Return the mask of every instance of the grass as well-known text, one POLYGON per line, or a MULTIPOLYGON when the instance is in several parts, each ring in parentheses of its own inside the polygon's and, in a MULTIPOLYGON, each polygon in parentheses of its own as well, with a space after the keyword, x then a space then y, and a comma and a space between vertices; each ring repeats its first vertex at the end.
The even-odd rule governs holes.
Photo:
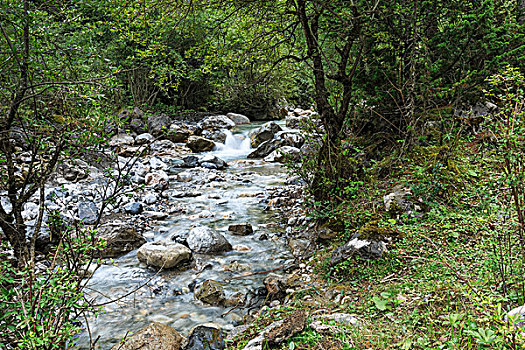
POLYGON ((343 229, 336 240, 320 248, 310 262, 314 266, 316 288, 309 292, 311 297, 305 300, 305 293, 295 296, 289 307, 307 309, 311 315, 321 312, 341 312, 355 315, 362 324, 358 327, 347 327, 344 332, 335 334, 319 334, 309 327, 278 349, 522 349, 525 343, 519 331, 505 321, 505 315, 511 309, 524 303, 521 252, 503 243, 502 237, 512 237, 515 223, 509 201, 499 180, 498 159, 473 147, 467 140, 451 151, 436 147, 417 148, 396 166, 390 168, 388 180, 371 177, 367 181, 359 183, 359 191, 330 213, 327 223, 343 229), (372 220, 383 230, 399 233, 386 254, 378 260, 367 260, 355 256, 334 267, 327 265, 331 252, 372 220), (424 209, 423 216, 415 217, 397 212, 385 212, 381 198, 397 184, 403 184, 413 189, 414 198, 424 209), (334 304, 333 290, 345 295, 345 304, 334 304), (502 266, 508 269, 504 274, 500 273, 502 266))

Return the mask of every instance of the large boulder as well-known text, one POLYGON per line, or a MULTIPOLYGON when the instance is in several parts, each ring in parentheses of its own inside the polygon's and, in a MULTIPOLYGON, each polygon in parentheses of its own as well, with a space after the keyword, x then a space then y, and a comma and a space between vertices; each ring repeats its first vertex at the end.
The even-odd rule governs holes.
POLYGON ((95 223, 98 217, 98 209, 95 203, 91 201, 83 201, 78 204, 78 219, 85 224, 91 225, 95 223))
POLYGON ((198 127, 203 130, 211 130, 228 129, 232 129, 237 125, 230 119, 224 115, 217 115, 215 116, 209 116, 207 117, 199 123, 198 122, 198 127))
POLYGON ((173 268, 181 264, 190 260, 192 253, 186 246, 175 242, 163 241, 161 242, 153 242, 147 243, 140 247, 137 252, 137 256, 140 261, 147 264, 147 265, 166 269, 173 268))
POLYGON ((167 139, 173 142, 179 143, 186 142, 191 134, 191 131, 186 128, 176 124, 171 124, 169 128, 166 133, 166 139, 167 139))
POLYGON ((106 241, 104 249, 100 252, 100 256, 105 258, 112 257, 117 257, 138 248, 147 242, 141 234, 139 234, 133 226, 122 222, 114 222, 112 223, 108 223, 101 226, 98 231, 97 237, 106 241))
POLYGON ((201 136, 207 139, 212 140, 215 142, 221 143, 225 143, 227 136, 225 132, 221 130, 211 130, 213 131, 207 130, 203 130, 201 134, 201 136))
POLYGON ((111 350, 179 350, 183 349, 184 338, 181 334, 171 327, 160 323, 153 323, 140 330, 132 336, 124 340, 120 343, 114 346, 111 350))
POLYGON ((210 228, 203 226, 199 226, 192 229, 187 237, 186 241, 190 249, 193 251, 201 253, 218 253, 228 251, 232 249, 231 245, 226 239, 223 235, 210 228))
POLYGON ((247 117, 241 114, 233 113, 228 113, 226 116, 231 120, 237 125, 251 124, 250 123, 250 119, 247 117))
POLYGON ((225 343, 226 333, 222 330, 221 326, 214 323, 208 323, 196 326, 190 331, 188 337, 188 342, 185 350, 221 350, 225 349, 226 345, 225 343))
POLYGON ((293 131, 287 130, 289 131, 284 131, 278 132, 275 136, 275 138, 281 140, 283 145, 299 148, 305 143, 305 139, 301 132, 297 131, 293 131))
POLYGON ((202 283, 196 286, 194 293, 196 299, 201 301, 206 304, 215 305, 219 305, 225 301, 225 294, 224 290, 222 286, 219 282, 212 280, 207 280, 202 283))
POLYGON ((113 147, 119 147, 129 145, 133 145, 135 141, 133 137, 129 135, 125 134, 118 134, 113 136, 109 142, 109 145, 113 147))
POLYGON ((246 157, 250 158, 263 158, 269 155, 270 154, 282 145, 282 141, 277 139, 273 139, 266 141, 261 144, 253 151, 246 157))
POLYGON ((204 157, 200 158, 199 163, 200 166, 205 168, 212 169, 216 169, 221 170, 227 167, 227 163, 223 160, 215 156, 211 155, 205 155, 204 157))
POLYGON ((160 136, 166 133, 166 132, 169 128, 172 122, 170 117, 165 114, 161 114, 157 115, 148 117, 147 121, 148 131, 151 134, 156 137, 160 136))
POLYGON ((261 144, 266 141, 273 139, 276 134, 280 131, 282 131, 282 129, 279 125, 274 122, 269 122, 264 124, 259 128, 253 131, 250 137, 251 139, 251 146, 254 148, 258 147, 261 144))
POLYGON ((263 159, 268 162, 275 162, 284 163, 288 161, 295 161, 299 160, 300 156, 300 151, 298 148, 289 146, 284 146, 275 150, 263 159))
POLYGON ((196 136, 190 136, 186 144, 188 148, 189 148, 194 152, 202 152, 211 151, 215 147, 215 143, 211 140, 202 137, 196 136))

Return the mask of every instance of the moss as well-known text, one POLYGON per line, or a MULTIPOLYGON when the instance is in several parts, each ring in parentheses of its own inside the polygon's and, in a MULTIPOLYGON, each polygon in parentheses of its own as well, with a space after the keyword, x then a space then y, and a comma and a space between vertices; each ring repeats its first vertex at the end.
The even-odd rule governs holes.
POLYGON ((360 228, 358 232, 359 234, 359 238, 364 240, 381 241, 388 241, 401 238, 401 233, 398 231, 388 227, 379 226, 379 220, 372 220, 360 228))

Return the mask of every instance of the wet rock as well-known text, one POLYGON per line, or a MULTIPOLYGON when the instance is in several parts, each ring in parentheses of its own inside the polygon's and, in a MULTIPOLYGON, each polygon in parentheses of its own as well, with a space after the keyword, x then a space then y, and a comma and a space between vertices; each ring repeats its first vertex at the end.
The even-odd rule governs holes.
POLYGON ((227 166, 226 162, 223 160, 215 156, 211 155, 206 155, 199 160, 199 165, 205 168, 222 170, 226 168, 227 166))
POLYGON ((176 177, 177 181, 182 182, 188 182, 192 181, 193 177, 193 175, 189 172, 185 172, 178 173, 176 177))
POLYGON ((262 143, 253 151, 246 157, 251 158, 263 158, 267 156, 281 146, 282 143, 283 142, 277 139, 272 139, 262 143))
POLYGON ((290 161, 295 161, 299 160, 300 154, 300 150, 297 148, 289 146, 284 146, 277 149, 264 158, 265 161, 270 162, 275 162, 284 163, 290 161))
POLYGON ((250 135, 251 141, 251 147, 256 148, 264 142, 273 139, 276 133, 283 130, 280 126, 274 122, 268 122, 260 127, 260 128, 252 132, 251 137, 250 135))
POLYGON ((157 137, 163 135, 169 128, 172 122, 170 117, 165 114, 161 114, 157 115, 148 117, 147 122, 148 132, 154 136, 157 137))
POLYGON ((90 201, 83 201, 78 204, 78 216, 80 220, 81 221, 85 224, 91 225, 95 223, 97 219, 98 215, 98 209, 95 203, 90 201))
POLYGON ((118 134, 113 136, 109 142, 109 145, 113 147, 125 146, 129 145, 133 145, 135 141, 133 137, 129 135, 125 134, 118 134))
POLYGON ((183 167, 188 168, 194 168, 199 166, 200 162, 200 157, 192 155, 191 155, 183 158, 183 167))
POLYGON ((219 305, 224 302, 225 298, 224 290, 222 286, 219 282, 212 280, 208 280, 196 286, 194 292, 195 298, 207 304, 214 305, 219 305))
POLYGON ((184 337, 174 329, 166 325, 159 323, 153 323, 143 328, 129 338, 111 348, 113 350, 183 350, 184 337))
POLYGON ((208 130, 204 130, 201 135, 203 137, 207 139, 209 139, 219 143, 225 143, 227 136, 223 131, 219 130, 210 131, 208 130))
POLYGON ((362 240, 355 238, 348 242, 344 245, 336 249, 332 254, 330 261, 330 265, 333 266, 347 259, 356 254, 366 259, 377 259, 381 257, 383 253, 387 251, 386 243, 382 241, 374 241, 362 240))
POLYGON ((167 213, 156 211, 144 211, 144 216, 145 216, 152 219, 161 220, 165 219, 169 216, 167 213))
POLYGON ((168 167, 166 163, 156 157, 152 157, 149 161, 149 166, 150 164, 151 169, 160 170, 164 170, 168 167))
POLYGON ((232 249, 231 245, 224 236, 210 228, 202 226, 199 226, 192 229, 189 234, 186 240, 191 250, 196 252, 203 253, 218 253, 228 251, 232 249))
POLYGON ((195 327, 191 330, 188 336, 188 342, 185 350, 221 350, 225 349, 226 344, 225 343, 226 333, 222 330, 221 326, 214 323, 206 323, 195 327))
POLYGON ((231 120, 237 125, 251 124, 250 123, 250 119, 247 117, 241 114, 233 113, 228 113, 226 116, 231 120))
POLYGON ((162 170, 158 170, 158 171, 152 173, 148 173, 145 177, 145 184, 148 186, 154 187, 158 187, 162 189, 166 189, 168 187, 169 179, 168 175, 163 171, 162 170))
POLYGON ((138 249, 137 254, 139 261, 147 264, 147 265, 166 269, 173 268, 191 259, 192 252, 185 246, 176 242, 163 241, 159 242, 152 242, 144 244, 138 249))
POLYGON ((253 233, 253 229, 250 223, 241 223, 239 224, 236 224, 230 225, 227 230, 233 233, 231 234, 243 236, 248 235, 253 233))
POLYGON ((176 147, 176 146, 172 141, 168 140, 158 140, 153 142, 150 146, 152 152, 157 153, 168 153, 173 151, 176 147))
POLYGON ((197 153, 200 152, 211 151, 215 147, 215 143, 212 141, 202 137, 196 136, 190 136, 186 144, 186 146, 192 150, 192 151, 197 153))
POLYGON ((191 131, 184 127, 180 126, 176 124, 171 124, 168 131, 167 132, 165 137, 169 140, 176 143, 181 143, 186 142, 191 134, 191 131))
POLYGON ((149 193, 144 196, 143 201, 147 204, 151 204, 149 205, 156 203, 158 199, 156 194, 154 193, 149 193))
POLYGON ((236 124, 230 119, 227 116, 223 115, 218 115, 216 116, 211 116, 207 117, 199 123, 198 122, 198 127, 203 130, 213 130, 226 129, 230 129, 234 128, 236 124))
POLYGON ((296 131, 281 131, 281 132, 276 133, 275 138, 281 140, 283 145, 288 146, 299 148, 301 148, 305 142, 305 138, 304 137, 300 132, 296 131))
POLYGON ((100 254, 100 256, 105 258, 110 257, 117 257, 138 248, 147 242, 146 241, 143 236, 138 233, 133 226, 122 222, 114 222, 112 223, 104 224, 98 229, 97 237, 106 241, 106 244, 103 250, 100 254))
POLYGON ((154 138, 151 134, 147 133, 141 133, 143 134, 139 134, 135 139, 135 143, 138 145, 141 145, 148 144, 152 142, 153 142, 154 138))
POLYGON ((126 213, 136 215, 142 213, 143 209, 143 207, 142 203, 138 202, 130 202, 132 203, 127 203, 123 208, 126 213))

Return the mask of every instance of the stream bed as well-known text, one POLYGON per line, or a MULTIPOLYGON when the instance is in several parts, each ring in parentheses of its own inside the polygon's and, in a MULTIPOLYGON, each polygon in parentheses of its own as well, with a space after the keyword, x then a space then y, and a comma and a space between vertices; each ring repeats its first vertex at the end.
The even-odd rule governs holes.
POLYGON ((195 226, 207 226, 221 233, 233 245, 233 250, 218 255, 193 254, 193 264, 181 269, 158 271, 138 261, 136 250, 102 265, 94 274, 85 293, 97 304, 120 298, 118 301, 106 305, 98 317, 91 317, 85 330, 78 340, 80 349, 88 348, 89 338, 97 339, 97 348, 108 349, 122 338, 155 321, 168 325, 185 335, 193 327, 199 324, 210 322, 221 324, 227 329, 240 324, 245 313, 256 306, 264 292, 262 281, 267 274, 261 272, 277 269, 291 262, 292 257, 281 234, 276 214, 265 210, 265 197, 272 188, 285 185, 286 169, 278 164, 245 158, 250 151, 248 132, 261 124, 253 123, 235 130, 234 134, 228 133, 226 141, 209 154, 219 157, 228 163, 226 170, 211 170, 202 168, 180 169, 185 175, 185 182, 170 181, 169 191, 193 191, 193 195, 166 199, 174 202, 182 210, 172 214, 166 219, 154 222, 145 235, 148 241, 170 240, 174 236, 185 236, 195 226), (241 295, 245 297, 244 307, 227 307, 206 305, 194 297, 193 286, 206 280, 214 280, 221 284, 227 297, 241 295), (234 236, 228 230, 229 224, 251 223, 254 233, 246 236, 234 236))

